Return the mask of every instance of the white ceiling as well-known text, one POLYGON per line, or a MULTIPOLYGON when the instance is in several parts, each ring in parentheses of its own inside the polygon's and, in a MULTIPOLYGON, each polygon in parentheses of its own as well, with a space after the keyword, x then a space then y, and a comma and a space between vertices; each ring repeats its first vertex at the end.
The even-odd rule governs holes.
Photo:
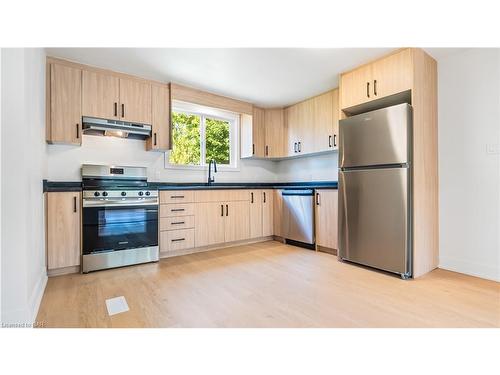
MULTIPOLYGON (((343 48, 320 49, 294 48, 185 48, 47 48, 47 55, 64 58, 87 64, 161 81, 180 83, 215 93, 247 101, 263 107, 285 106, 329 90, 338 86, 338 73, 388 53, 392 48, 343 48)), ((435 58, 453 53, 455 49, 428 49, 435 58)))

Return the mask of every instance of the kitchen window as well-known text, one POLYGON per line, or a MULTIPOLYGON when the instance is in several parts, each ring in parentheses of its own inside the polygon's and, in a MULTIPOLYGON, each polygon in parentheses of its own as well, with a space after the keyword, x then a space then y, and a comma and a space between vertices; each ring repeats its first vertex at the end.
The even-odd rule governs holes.
POLYGON ((216 109, 183 102, 174 102, 172 108, 172 150, 166 154, 166 168, 205 169, 211 160, 215 160, 218 166, 223 170, 237 169, 238 156, 238 147, 237 136, 239 124, 239 115, 237 114, 216 109))

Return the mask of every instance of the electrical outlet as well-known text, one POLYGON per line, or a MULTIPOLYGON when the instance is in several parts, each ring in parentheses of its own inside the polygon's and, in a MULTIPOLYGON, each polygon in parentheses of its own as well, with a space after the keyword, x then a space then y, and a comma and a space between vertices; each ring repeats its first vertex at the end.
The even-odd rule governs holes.
POLYGON ((500 144, 487 144, 487 154, 496 155, 500 154, 500 144))

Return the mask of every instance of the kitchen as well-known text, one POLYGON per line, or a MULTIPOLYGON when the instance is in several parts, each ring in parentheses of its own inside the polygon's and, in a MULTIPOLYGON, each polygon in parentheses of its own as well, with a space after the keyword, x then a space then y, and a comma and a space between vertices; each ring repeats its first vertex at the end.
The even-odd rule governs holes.
POLYGON ((108 372, 235 373, 385 373, 396 370, 411 373, 488 373, 497 368, 500 309, 500 63, 498 12, 484 0, 468 3, 368 1, 251 2, 185 0, 181 2, 88 1, 81 3, 19 1, 2 3, 0 34, 0 323, 0 349, 2 372, 68 373, 108 372))
MULTIPOLYGON (((252 263, 262 258, 262 271, 275 256, 286 262, 297 257, 292 266, 309 267, 321 277, 329 267, 344 275, 346 281, 360 278, 369 285, 389 279, 395 289, 398 276, 408 283, 407 292, 421 279, 449 277, 443 269, 458 270, 440 263, 438 157, 438 63, 423 49, 364 50, 365 58, 345 63, 348 68, 339 68, 338 85, 304 98, 299 90, 293 94, 301 99, 278 105, 260 105, 173 82, 162 82, 110 69, 104 61, 130 52, 126 50, 57 49, 27 50, 25 59, 36 57, 44 69, 37 78, 45 81, 44 108, 37 108, 44 121, 46 163, 44 175, 40 180, 45 226, 38 235, 44 239, 42 280, 39 284, 35 320, 49 327, 159 327, 178 326, 209 327, 254 326, 495 326, 499 322, 489 316, 491 307, 486 301, 497 285, 492 281, 470 278, 484 295, 483 309, 475 312, 474 318, 461 300, 453 301, 463 312, 458 320, 446 319, 447 308, 435 308, 431 320, 423 309, 421 316, 397 299, 388 304, 401 312, 398 319, 386 310, 347 319, 354 312, 336 304, 332 306, 341 316, 323 316, 310 306, 303 311, 314 319, 293 318, 294 311, 268 320, 262 318, 263 311, 280 311, 276 301, 254 306, 254 302, 236 299, 256 316, 230 315, 220 322, 217 308, 203 317, 186 316, 178 302, 178 312, 165 321, 163 314, 172 308, 171 303, 140 317, 133 306, 152 303, 146 296, 155 291, 161 281, 183 262, 198 267, 217 260, 222 270, 227 260, 248 257, 239 267, 253 274, 252 263), (135 287, 108 289, 107 296, 94 300, 106 282, 118 278, 132 286, 142 272, 152 272, 140 296, 135 287), (92 280, 93 285, 86 296, 66 293, 66 282, 78 290, 92 280), (112 312, 114 302, 122 304, 120 312, 112 312), (53 308, 62 297, 68 302, 53 308), (86 62, 92 55, 96 65, 86 62)), ((279 279, 277 289, 259 297, 266 301, 287 285, 289 276, 271 273, 243 281, 243 289, 253 290, 267 278, 279 279)), ((195 288, 184 290, 181 283, 179 293, 208 293, 193 273, 195 288)), ((223 278, 225 272, 232 272, 231 260, 226 271, 204 281, 223 278)), ((283 291, 282 304, 289 305, 291 296, 283 291)), ((17 51, 8 51, 6 56, 14 63, 17 51)), ((331 50, 348 60, 346 52, 331 50)), ((268 52, 247 50, 243 54, 268 52)), ((224 295, 236 291, 216 290, 224 295)), ((305 283, 305 294, 313 293, 305 283)), ((189 268, 178 276, 190 275, 189 268)))

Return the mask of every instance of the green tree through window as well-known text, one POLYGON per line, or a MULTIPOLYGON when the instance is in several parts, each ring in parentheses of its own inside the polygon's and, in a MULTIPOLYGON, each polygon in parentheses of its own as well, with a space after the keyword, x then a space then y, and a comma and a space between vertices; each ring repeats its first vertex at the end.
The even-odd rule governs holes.
POLYGON ((170 154, 170 163, 174 164, 195 165, 199 165, 201 158, 200 135, 200 125, 201 119, 199 116, 177 112, 172 112, 172 150, 170 154))
POLYGON ((214 160, 219 164, 230 164, 230 124, 228 121, 205 118, 206 136, 206 161, 214 160))
POLYGON ((185 165, 200 165, 207 164, 210 160, 214 160, 219 164, 228 166, 231 162, 230 153, 231 149, 230 140, 230 132, 231 122, 227 120, 211 118, 199 115, 172 111, 172 149, 169 160, 170 164, 185 165), (203 133, 205 136, 205 146, 204 151, 205 157, 203 158, 203 150, 201 140, 203 133))

